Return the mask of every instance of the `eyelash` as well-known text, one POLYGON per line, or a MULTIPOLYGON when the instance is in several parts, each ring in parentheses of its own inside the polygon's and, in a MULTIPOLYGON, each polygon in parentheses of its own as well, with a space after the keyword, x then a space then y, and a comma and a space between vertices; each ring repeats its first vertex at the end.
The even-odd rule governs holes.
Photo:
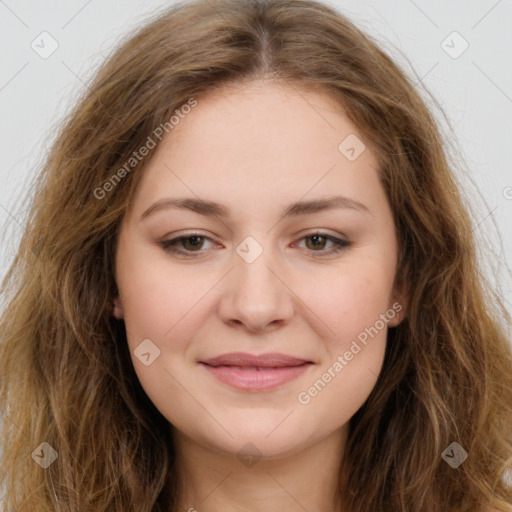
MULTIPOLYGON (((320 258, 336 254, 343 251, 354 244, 349 241, 339 239, 321 232, 316 232, 302 237, 301 240, 317 236, 333 242, 336 245, 330 249, 318 251, 311 251, 313 257, 320 258)), ((161 247, 166 251, 180 256, 184 258, 195 258, 194 253, 199 253, 205 251, 185 251, 178 249, 175 247, 180 241, 195 237, 198 237, 207 240, 214 241, 209 237, 196 233, 191 233, 189 234, 168 240, 164 240, 160 242, 161 247)))

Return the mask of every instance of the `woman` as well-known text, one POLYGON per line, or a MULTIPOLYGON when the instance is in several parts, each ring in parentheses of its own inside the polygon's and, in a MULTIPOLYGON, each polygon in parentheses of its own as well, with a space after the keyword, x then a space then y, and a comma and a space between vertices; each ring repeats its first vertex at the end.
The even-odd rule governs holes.
POLYGON ((64 125, 38 181, 20 248, 3 285, 9 294, 1 322, 2 479, 7 510, 139 511, 286 510, 333 511, 474 511, 511 510, 512 355, 505 328, 510 319, 496 296, 492 304, 478 268, 472 226, 433 117, 403 72, 372 40, 331 7, 309 0, 253 2, 199 0, 176 5, 146 25, 112 54, 64 125))

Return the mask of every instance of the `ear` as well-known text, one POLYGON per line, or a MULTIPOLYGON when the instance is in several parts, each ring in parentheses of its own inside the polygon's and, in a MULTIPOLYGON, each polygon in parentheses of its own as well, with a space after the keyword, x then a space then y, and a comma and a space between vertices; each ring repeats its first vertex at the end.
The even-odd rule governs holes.
POLYGON ((388 327, 396 327, 403 321, 406 316, 406 304, 404 300, 400 298, 391 301, 389 308, 387 312, 388 318, 390 319, 388 323, 388 327))
POLYGON ((119 296, 116 296, 113 301, 113 316, 117 319, 123 319, 124 317, 121 300, 120 300, 119 296))
POLYGON ((389 327, 396 327, 404 320, 407 315, 408 306, 409 302, 409 293, 406 285, 404 284, 397 290, 396 288, 393 294, 389 305, 388 314, 389 321, 388 324, 389 327))

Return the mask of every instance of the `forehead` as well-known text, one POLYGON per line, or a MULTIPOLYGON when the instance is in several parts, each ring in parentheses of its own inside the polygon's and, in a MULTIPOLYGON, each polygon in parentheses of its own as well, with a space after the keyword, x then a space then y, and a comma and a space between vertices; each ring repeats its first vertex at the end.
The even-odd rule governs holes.
POLYGON ((175 191, 180 195, 203 197, 222 197, 222 202, 276 200, 282 197, 296 201, 310 193, 323 195, 348 192, 358 195, 371 186, 376 186, 378 162, 359 130, 345 114, 341 105, 325 91, 318 91, 266 81, 226 86, 197 98, 197 103, 163 139, 146 169, 135 197, 155 197, 175 191), (349 159, 342 151, 346 139, 362 153, 355 159, 349 159))
MULTIPOLYGON (((314 90, 303 85, 263 80, 253 82, 228 85, 210 92, 199 98, 197 106, 166 137, 168 146, 180 146, 200 143, 203 147, 225 149, 228 144, 232 153, 238 149, 250 156, 252 148, 281 148, 280 152, 291 158, 294 154, 284 152, 292 146, 296 154, 299 149, 298 144, 303 141, 315 142, 317 152, 337 149, 340 137, 357 132, 358 128, 348 119, 342 106, 332 95, 323 90, 314 90), (320 139, 324 139, 324 144, 320 144, 320 139)), ((313 144, 307 144, 302 150, 314 149, 313 144)))

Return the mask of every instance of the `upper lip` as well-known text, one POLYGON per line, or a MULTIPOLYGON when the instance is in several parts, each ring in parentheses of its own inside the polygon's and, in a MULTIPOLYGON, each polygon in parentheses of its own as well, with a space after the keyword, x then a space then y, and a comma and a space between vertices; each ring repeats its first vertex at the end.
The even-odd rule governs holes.
POLYGON ((292 367, 299 366, 305 363, 311 363, 312 361, 279 353, 268 353, 257 355, 239 352, 235 352, 224 354, 210 359, 198 361, 211 366, 226 366, 249 367, 270 367, 268 368, 292 367))

